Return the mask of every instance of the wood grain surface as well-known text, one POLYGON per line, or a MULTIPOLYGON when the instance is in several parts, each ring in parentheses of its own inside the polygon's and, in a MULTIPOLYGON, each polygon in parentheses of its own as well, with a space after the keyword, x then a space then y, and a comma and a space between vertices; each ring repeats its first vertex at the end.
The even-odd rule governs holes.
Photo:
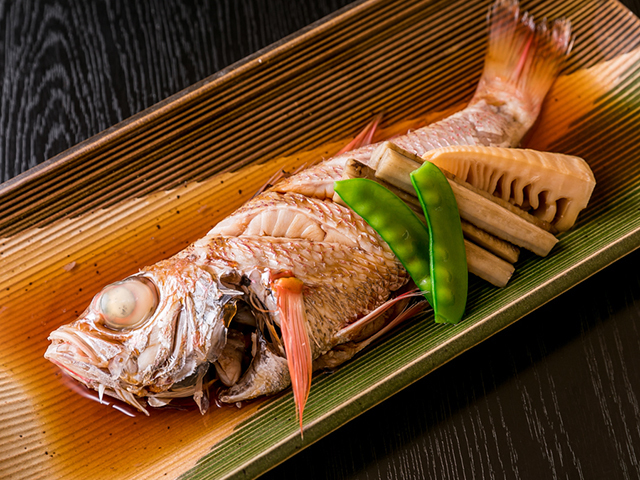
MULTIPOLYGON (((265 474, 262 478, 351 479, 456 479, 493 478, 640 479, 640 251, 636 251, 504 330, 265 474)), ((0 181, 5 181, 250 54, 347 5, 349 1, 301 0, 139 1, 63 1, 19 0, 0 2, 0 181)), ((639 14, 640 0, 625 0, 625 4, 639 14)))

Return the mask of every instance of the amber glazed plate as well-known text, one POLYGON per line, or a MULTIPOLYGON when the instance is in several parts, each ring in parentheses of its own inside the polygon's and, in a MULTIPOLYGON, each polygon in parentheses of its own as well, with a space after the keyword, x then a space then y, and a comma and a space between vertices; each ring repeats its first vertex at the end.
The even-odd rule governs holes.
POLYGON ((101 287, 181 250, 244 202, 278 170, 290 171, 336 152, 379 111, 385 114, 380 138, 417 123, 429 122, 464 106, 472 94, 481 71, 485 46, 487 1, 370 0, 358 3, 207 79, 0 186, 0 426, 0 478, 78 478, 253 478, 515 321, 640 245, 640 21, 620 4, 612 0, 527 1, 522 5, 538 18, 570 17, 575 30, 575 47, 564 72, 548 96, 539 122, 526 141, 526 146, 583 156, 591 166, 598 181, 590 206, 545 260, 523 254, 511 283, 501 291, 473 278, 466 317, 457 326, 435 325, 429 316, 414 321, 330 375, 316 375, 306 409, 304 439, 299 434, 291 392, 253 402, 241 407, 212 408, 204 417, 195 409, 152 409, 150 418, 112 403, 102 405, 43 358, 49 332, 80 314, 101 287))

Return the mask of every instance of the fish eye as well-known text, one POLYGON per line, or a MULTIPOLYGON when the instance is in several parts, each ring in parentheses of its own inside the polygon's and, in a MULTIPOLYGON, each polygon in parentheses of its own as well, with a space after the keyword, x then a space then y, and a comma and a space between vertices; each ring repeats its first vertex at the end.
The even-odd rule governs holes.
POLYGON ((125 280, 111 284, 103 289, 98 300, 98 306, 107 326, 116 329, 132 328, 141 324, 152 315, 156 308, 158 301, 156 288, 150 281, 140 277, 132 277, 125 280))

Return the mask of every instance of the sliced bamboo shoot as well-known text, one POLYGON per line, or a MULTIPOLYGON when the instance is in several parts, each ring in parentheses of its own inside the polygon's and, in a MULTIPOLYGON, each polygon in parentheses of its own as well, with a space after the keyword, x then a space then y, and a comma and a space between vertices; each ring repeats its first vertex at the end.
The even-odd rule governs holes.
MULTIPOLYGON (((558 241, 555 236, 532 222, 540 223, 539 219, 529 221, 526 217, 532 217, 524 212, 520 215, 513 212, 511 208, 507 209, 504 204, 499 204, 491 198, 459 184, 448 175, 449 182, 457 201, 461 218, 494 235, 513 244, 531 251, 540 256, 546 256, 558 241)), ((389 142, 385 142, 384 150, 379 149, 374 153, 376 157, 369 166, 375 165, 377 177, 411 194, 414 192, 409 175, 412 171, 419 167, 421 163, 415 159, 415 155, 406 152, 389 142)))
MULTIPOLYGON (((377 172, 382 168, 382 173, 376 173, 376 176, 381 179, 385 177, 392 179, 396 182, 403 182, 407 180, 406 184, 400 189, 405 190, 411 185, 408 174, 424 162, 424 160, 416 155, 401 148, 391 142, 385 142, 373 152, 369 166, 374 165, 377 172)), ((557 234, 557 229, 548 222, 532 215, 511 203, 482 190, 463 180, 453 174, 447 170, 440 168, 450 181, 455 181, 464 187, 482 196, 515 214, 520 216, 527 221, 553 234, 557 234)))
POLYGON ((378 171, 381 162, 387 163, 392 160, 395 154, 399 154, 421 165, 425 160, 416 155, 403 149, 390 141, 384 141, 372 153, 368 165, 372 170, 378 171))
POLYGON ((495 236, 494 236, 470 223, 462 220, 462 230, 465 238, 503 259, 510 263, 514 263, 518 260, 520 251, 518 247, 495 236))
POLYGON ((490 194, 458 178, 451 173, 445 170, 441 170, 450 181, 454 181, 463 187, 483 197, 520 217, 530 223, 554 235, 558 233, 557 229, 548 222, 532 215, 524 210, 500 198, 490 194))
POLYGON ((469 241, 465 239, 466 254, 469 272, 485 280, 498 287, 504 287, 510 279, 515 269, 513 265, 498 257, 469 241))
MULTIPOLYGON (((422 215, 422 208, 418 199, 415 193, 410 194, 399 188, 375 176, 375 170, 360 162, 350 158, 346 163, 343 172, 342 179, 357 178, 366 178, 378 182, 398 196, 401 199, 415 212, 422 215)), ((338 195, 334 194, 333 200, 338 202, 344 204, 338 195)))
POLYGON ((420 157, 399 147, 391 142, 388 141, 383 143, 373 152, 369 163, 369 167, 375 170, 375 176, 390 183, 406 192, 413 194, 414 190, 410 178, 410 173, 420 167, 423 161, 420 157))
POLYGON ((559 231, 565 231, 574 224, 578 215, 587 205, 595 186, 595 178, 588 164, 581 158, 575 156, 524 149, 472 146, 465 145, 440 148, 425 153, 422 158, 433 163, 480 189, 519 206, 530 206, 535 216, 552 223, 559 231))
POLYGON ((499 206, 490 200, 478 194, 467 189, 455 182, 450 180, 451 185, 458 204, 461 218, 496 236, 516 245, 531 251, 540 256, 546 256, 557 242, 558 240, 554 235, 528 222, 521 217, 499 206))

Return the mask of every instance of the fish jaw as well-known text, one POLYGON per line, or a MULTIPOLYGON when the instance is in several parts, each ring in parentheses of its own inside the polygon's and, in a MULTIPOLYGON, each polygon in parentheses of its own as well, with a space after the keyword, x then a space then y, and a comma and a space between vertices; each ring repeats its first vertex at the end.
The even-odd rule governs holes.
POLYGON ((124 349, 114 344, 107 342, 79 333, 72 324, 63 326, 51 334, 49 338, 52 342, 45 353, 44 357, 59 367, 64 372, 90 389, 97 390, 101 402, 105 393, 110 396, 121 400, 147 415, 149 414, 143 403, 136 398, 147 396, 147 391, 143 387, 124 386, 119 378, 126 364, 127 355, 124 349))
POLYGON ((83 334, 74 329, 72 325, 64 325, 52 333, 49 338, 52 342, 45 353, 45 358, 62 368, 66 372, 90 388, 96 389, 99 384, 112 386, 113 380, 108 368, 109 361, 124 351, 115 345, 83 334))
POLYGON ((89 388, 97 391, 101 400, 104 394, 121 400, 148 415, 148 412, 140 398, 148 395, 148 391, 139 379, 138 367, 130 345, 144 343, 144 336, 140 333, 128 342, 121 342, 99 334, 94 327, 97 314, 90 307, 79 319, 70 324, 61 326, 48 337, 51 342, 44 356, 70 376, 89 388))

